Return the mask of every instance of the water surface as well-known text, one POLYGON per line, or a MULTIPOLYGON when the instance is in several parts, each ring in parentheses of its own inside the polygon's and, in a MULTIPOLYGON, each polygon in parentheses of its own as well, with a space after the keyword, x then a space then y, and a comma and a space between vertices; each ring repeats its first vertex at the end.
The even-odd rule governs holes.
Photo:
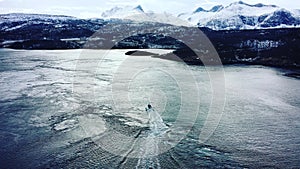
MULTIPOLYGON (((213 134, 205 143, 198 143, 199 135, 208 115, 213 92, 209 76, 204 66, 187 66, 182 63, 147 57, 132 57, 123 55, 127 50, 101 51, 93 50, 86 52, 78 50, 44 51, 29 51, 0 49, 0 138, 0 168, 160 168, 260 168, 264 167, 277 168, 299 168, 300 144, 300 80, 283 76, 282 70, 260 66, 224 66, 226 101, 222 117, 213 134), (178 123, 177 118, 181 111, 182 105, 191 105, 185 109, 192 111, 196 103, 199 108, 198 116, 192 121, 193 127, 188 133, 182 128, 178 127, 173 132, 163 131, 169 139, 164 140, 161 136, 156 134, 162 141, 157 141, 149 123, 149 117, 145 109, 149 101, 160 115, 166 126, 171 130, 178 123), (181 95, 186 91, 190 93, 193 86, 186 76, 174 76, 186 71, 190 72, 199 90, 188 95, 181 95), (133 77, 126 77, 131 66, 140 69, 133 77), (126 140, 111 137, 113 132, 117 132, 131 139, 126 140), (156 157, 155 153, 160 152, 160 148, 172 145, 176 145, 172 148, 156 157), (187 135, 178 143, 172 139, 180 135, 187 135), (149 142, 138 142, 136 138, 145 138, 149 142), (107 149, 104 144, 115 146, 107 149), (144 67, 145 63, 149 63, 152 67, 144 67), (100 141, 111 140, 110 144, 100 141), (137 154, 141 158, 132 158, 137 154), (194 97, 194 93, 198 94, 199 98, 194 97), (125 87, 121 85, 129 81, 125 87), (201 101, 198 106, 197 98, 201 101)), ((167 51, 159 50, 154 52, 162 53, 167 51)), ((182 121, 182 126, 190 122, 182 121)))

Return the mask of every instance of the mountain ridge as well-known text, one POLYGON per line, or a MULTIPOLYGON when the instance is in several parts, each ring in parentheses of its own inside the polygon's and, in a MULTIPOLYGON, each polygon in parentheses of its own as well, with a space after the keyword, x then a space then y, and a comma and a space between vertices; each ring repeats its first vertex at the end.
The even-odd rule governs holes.
POLYGON ((242 1, 238 1, 230 4, 224 7, 223 5, 218 5, 214 6, 210 9, 205 9, 202 7, 197 8, 191 12, 181 13, 175 17, 171 14, 165 12, 157 16, 152 12, 149 13, 144 11, 141 5, 135 6, 127 6, 123 8, 119 7, 113 8, 102 13, 102 16, 106 17, 103 19, 127 19, 142 22, 158 22, 163 23, 172 24, 169 18, 172 17, 174 25, 183 26, 192 26, 207 27, 214 30, 233 30, 250 29, 260 29, 294 27, 300 27, 300 10, 296 10, 290 11, 275 5, 267 5, 260 3, 252 5, 242 1), (269 20, 263 20, 273 18, 273 21, 277 20, 277 23, 272 22, 269 20))
POLYGON ((239 1, 230 4, 224 7, 216 6, 210 10, 206 10, 200 7, 193 12, 187 13, 183 13, 178 15, 179 18, 189 21, 192 25, 196 25, 202 27, 206 27, 210 28, 214 30, 227 30, 256 29, 278 28, 291 27, 300 27, 300 13, 296 10, 290 11, 275 5, 265 5, 261 3, 256 4, 252 5, 239 1), (272 22, 264 20, 273 17, 273 21, 276 20, 274 14, 277 18, 277 23, 272 22), (217 10, 212 10, 214 8, 217 10))
MULTIPOLYGON (((182 13, 176 16, 166 12, 162 13, 146 12, 141 5, 129 6, 117 6, 103 12, 98 19, 93 20, 105 20, 109 22, 113 20, 115 21, 122 20, 130 20, 143 23, 144 22, 153 22, 169 24, 178 26, 199 27, 206 27, 215 30, 240 30, 263 29, 286 28, 296 28, 300 27, 300 9, 292 10, 288 10, 275 5, 266 5, 261 3, 255 4, 249 4, 242 1, 237 1, 226 6, 220 5, 216 5, 209 9, 204 9, 202 6, 188 12, 182 13)), ((30 20, 39 16, 45 20, 54 19, 60 20, 79 19, 75 17, 60 15, 47 15, 31 14, 31 16, 20 13, 7 14, 1 15, 1 19, 0 22, 6 22, 30 20)))

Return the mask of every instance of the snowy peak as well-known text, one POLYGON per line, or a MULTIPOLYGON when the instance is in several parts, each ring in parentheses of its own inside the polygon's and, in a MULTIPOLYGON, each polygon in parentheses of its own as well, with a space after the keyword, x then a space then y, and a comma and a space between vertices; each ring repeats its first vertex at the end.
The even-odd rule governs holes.
POLYGON ((176 17, 174 17, 170 14, 166 13, 159 14, 151 13, 144 12, 143 8, 139 5, 135 6, 115 7, 102 13, 102 17, 105 19, 126 19, 141 22, 154 22, 165 23, 174 25, 187 26, 194 26, 205 27, 210 28, 215 30, 248 29, 264 29, 269 28, 292 27, 300 27, 300 10, 295 10, 291 12, 281 8, 275 5, 266 5, 261 3, 255 4, 249 4, 242 1, 238 1, 225 6, 219 5, 215 6, 210 9, 207 9, 200 7, 190 12, 180 14, 176 17))
POLYGON ((102 13, 102 15, 101 16, 106 19, 110 19, 114 18, 123 19, 129 17, 133 15, 143 14, 144 12, 143 8, 139 5, 135 7, 131 6, 119 7, 115 7, 102 13))
POLYGON ((205 10, 204 8, 200 7, 196 9, 193 13, 196 14, 194 13, 205 12, 217 12, 223 9, 224 7, 222 5, 218 5, 213 7, 209 10, 205 10))
POLYGON ((133 7, 134 6, 117 7, 113 8, 102 13, 102 17, 105 19, 124 19, 139 22, 145 22, 162 23, 180 26, 192 26, 191 24, 184 20, 180 19, 177 17, 165 12, 164 13, 144 12, 144 11, 141 5, 140 5, 133 7))
POLYGON ((229 6, 244 5, 244 6, 253 7, 259 7, 257 8, 264 7, 271 7, 275 8, 278 6, 274 5, 267 5, 260 3, 253 5, 248 4, 242 1, 238 1, 238 2, 231 3, 229 6))
POLYGON ((217 12, 223 9, 224 7, 222 5, 218 5, 213 7, 208 11, 211 12, 217 12))
POLYGON ((224 16, 235 15, 254 16, 265 15, 263 14, 271 13, 279 9, 281 9, 280 8, 274 5, 267 5, 261 4, 251 5, 241 1, 233 3, 226 7, 221 11, 224 16))
MULTIPOLYGON (((279 6, 273 5, 265 5, 261 3, 259 3, 255 5, 252 5, 253 7, 270 7, 277 8, 279 6)), ((251 6, 251 5, 250 5, 250 6, 251 6)))
POLYGON ((209 12, 201 7, 197 8, 193 13, 205 12, 209 12))
POLYGON ((266 5, 261 3, 253 5, 248 4, 241 1, 232 3, 225 7, 220 5, 216 6, 209 10, 206 10, 200 7, 196 10, 190 13, 184 13, 179 15, 178 17, 200 27, 207 27, 216 30, 244 29, 260 29, 286 27, 300 27, 300 12, 297 10, 292 11, 288 11, 279 7, 275 5, 266 5))
POLYGON ((143 7, 142 9, 141 5, 139 5, 133 9, 138 10, 140 10, 138 11, 144 12, 143 7))

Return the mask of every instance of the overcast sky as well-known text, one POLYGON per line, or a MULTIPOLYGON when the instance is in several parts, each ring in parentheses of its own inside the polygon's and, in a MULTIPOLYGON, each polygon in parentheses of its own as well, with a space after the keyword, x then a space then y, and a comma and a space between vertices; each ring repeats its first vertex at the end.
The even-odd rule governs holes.
MULTIPOLYGON (((56 14, 69 15, 84 18, 100 17, 102 12, 116 6, 123 6, 127 5, 134 6, 141 5, 145 11, 164 12, 178 14, 183 12, 192 11, 199 7, 204 7, 202 8, 209 9, 215 5, 219 5, 221 4, 225 6, 238 0, 125 0, 127 1, 121 0, 0 0, 0 13, 10 13, 14 12, 33 13, 39 13, 56 14)), ((284 8, 289 9, 300 9, 300 1, 296 0, 242 0, 249 4, 254 4, 259 3, 277 5, 284 8)))

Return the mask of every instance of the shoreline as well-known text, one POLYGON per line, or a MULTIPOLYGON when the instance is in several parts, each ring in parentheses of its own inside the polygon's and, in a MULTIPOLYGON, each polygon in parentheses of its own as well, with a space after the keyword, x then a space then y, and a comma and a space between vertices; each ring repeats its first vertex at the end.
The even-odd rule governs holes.
MULTIPOLYGON (((125 56, 134 57, 150 57, 158 59, 168 60, 178 62, 184 62, 184 60, 174 60, 167 58, 162 57, 173 52, 177 50, 171 49, 116 49, 114 48, 109 50, 116 51, 123 51, 125 56), (147 54, 145 55, 133 55, 127 54, 125 53, 130 53, 132 52, 144 52, 147 54)), ((284 73, 281 75, 292 78, 300 79, 300 67, 298 66, 280 66, 264 64, 249 63, 241 62, 235 62, 233 63, 222 63, 221 67, 222 66, 226 66, 224 67, 231 66, 240 66, 244 67, 253 66, 259 66, 276 69, 284 73)), ((29 51, 45 51, 49 52, 62 51, 81 51, 85 50, 96 51, 104 51, 109 49, 82 49, 84 48, 78 49, 51 49, 53 50, 37 49, 32 50, 30 49, 18 49, 4 48, 0 48, 0 51, 24 51, 22 52, 29 51)), ((202 66, 206 67, 202 64, 189 62, 184 63, 190 66, 202 66)), ((214 67, 217 65, 205 65, 210 67, 214 67)))

